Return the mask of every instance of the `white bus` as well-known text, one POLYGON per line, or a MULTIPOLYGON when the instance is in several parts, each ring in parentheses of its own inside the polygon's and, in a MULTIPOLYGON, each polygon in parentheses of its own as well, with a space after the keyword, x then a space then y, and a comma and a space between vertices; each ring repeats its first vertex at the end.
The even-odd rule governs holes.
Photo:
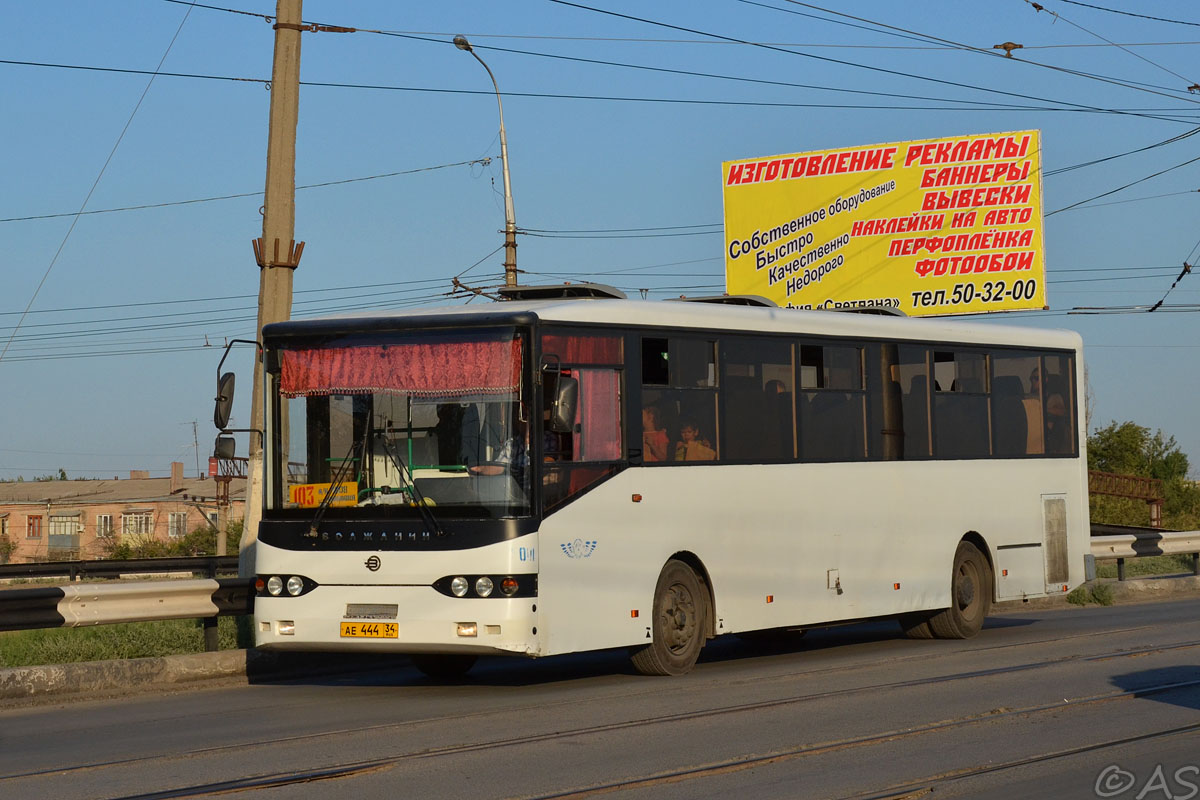
POLYGON ((711 302, 649 302, 606 297, 557 298, 277 323, 263 329, 267 401, 264 514, 256 541, 255 643, 265 649, 412 653, 417 666, 433 676, 461 674, 482 654, 537 656, 628 646, 637 669, 648 674, 684 674, 709 638, 892 616, 910 636, 964 638, 978 633, 992 602, 1066 592, 1083 581, 1089 531, 1081 396, 1082 339, 1070 332, 711 302))

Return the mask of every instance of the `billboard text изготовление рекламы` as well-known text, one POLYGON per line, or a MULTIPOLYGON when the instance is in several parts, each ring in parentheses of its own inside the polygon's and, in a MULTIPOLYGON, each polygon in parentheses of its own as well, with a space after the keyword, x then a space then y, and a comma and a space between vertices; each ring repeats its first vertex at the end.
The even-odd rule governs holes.
POLYGON ((832 308, 872 305, 893 307, 915 316, 1037 309, 1045 307, 1045 289, 1039 131, 1024 131, 885 144, 726 162, 723 167, 726 279, 728 293, 762 295, 785 307, 832 308))

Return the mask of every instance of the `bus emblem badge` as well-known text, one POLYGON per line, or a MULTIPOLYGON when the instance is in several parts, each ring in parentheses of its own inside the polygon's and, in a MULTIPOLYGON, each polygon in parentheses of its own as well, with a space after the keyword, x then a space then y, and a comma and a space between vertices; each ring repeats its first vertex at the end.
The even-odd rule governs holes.
POLYGON ((595 549, 598 543, 594 540, 586 541, 577 539, 570 543, 564 543, 560 544, 562 551, 569 557, 575 559, 580 559, 589 557, 595 549))
POLYGON ((378 571, 381 565, 381 562, 378 556, 372 555, 364 562, 367 569, 373 572, 378 571))

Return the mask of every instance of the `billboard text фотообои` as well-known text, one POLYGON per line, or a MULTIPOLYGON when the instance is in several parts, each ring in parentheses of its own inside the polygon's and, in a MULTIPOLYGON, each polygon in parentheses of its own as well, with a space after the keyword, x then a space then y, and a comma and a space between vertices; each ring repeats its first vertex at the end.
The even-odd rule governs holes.
POLYGON ((725 162, 723 168, 726 281, 727 293, 760 295, 792 308, 839 308, 870 305, 893 307, 915 316, 1039 309, 1046 307, 1039 131, 1023 131, 884 144, 725 162))

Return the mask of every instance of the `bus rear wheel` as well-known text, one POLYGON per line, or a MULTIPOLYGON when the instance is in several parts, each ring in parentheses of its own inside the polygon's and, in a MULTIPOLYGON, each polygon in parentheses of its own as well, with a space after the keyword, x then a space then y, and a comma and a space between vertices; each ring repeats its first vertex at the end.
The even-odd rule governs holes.
POLYGON ((476 662, 478 656, 461 654, 414 654, 411 660, 417 669, 431 679, 442 681, 454 681, 461 680, 476 662))
POLYGON ((955 556, 952 575, 951 596, 951 606, 936 613, 929 619, 929 625, 935 636, 945 639, 964 639, 973 637, 979 632, 990 609, 992 590, 992 579, 990 567, 985 557, 976 546, 966 541, 959 543, 955 556))
POLYGON ((680 560, 669 560, 661 572, 656 587, 652 618, 651 643, 635 651, 630 658, 634 666, 641 674, 656 676, 672 676, 685 674, 692 669, 707 638, 708 614, 708 596, 692 569, 680 560))

